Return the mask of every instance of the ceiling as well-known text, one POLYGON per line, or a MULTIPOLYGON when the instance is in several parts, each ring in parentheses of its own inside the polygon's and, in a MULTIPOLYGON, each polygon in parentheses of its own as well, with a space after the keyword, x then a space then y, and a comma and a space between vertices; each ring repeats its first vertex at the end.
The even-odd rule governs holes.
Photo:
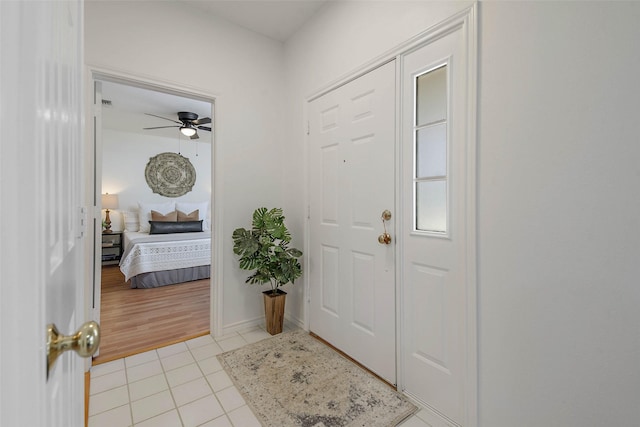
MULTIPOLYGON (((102 126, 105 128, 149 135, 174 138, 179 134, 178 128, 171 128, 147 130, 142 129, 146 127, 172 126, 177 124, 161 118, 150 116, 144 113, 153 114, 177 121, 177 113, 183 111, 196 113, 201 117, 212 117, 212 103, 156 91, 107 81, 102 81, 102 97, 103 101, 102 114, 102 126), (111 102, 105 106, 104 100, 111 102)), ((211 142, 211 132, 199 131, 200 142, 211 142)))
POLYGON ((193 7, 210 13, 240 26, 278 41, 284 42, 292 35, 322 7, 328 0, 178 0, 193 7))

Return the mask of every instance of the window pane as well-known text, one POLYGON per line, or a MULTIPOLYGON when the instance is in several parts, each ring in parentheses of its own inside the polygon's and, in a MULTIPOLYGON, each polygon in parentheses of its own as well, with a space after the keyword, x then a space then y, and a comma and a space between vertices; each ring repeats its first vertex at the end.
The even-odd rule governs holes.
POLYGON ((416 178, 422 178, 446 176, 446 122, 441 124, 421 129, 417 131, 416 158, 416 178))
POLYGON ((440 180, 438 181, 416 182, 416 229, 422 231, 447 232, 446 209, 446 180, 440 180))
POLYGON ((421 126, 427 124, 447 119, 447 67, 446 65, 417 77, 417 104, 416 125, 421 126))

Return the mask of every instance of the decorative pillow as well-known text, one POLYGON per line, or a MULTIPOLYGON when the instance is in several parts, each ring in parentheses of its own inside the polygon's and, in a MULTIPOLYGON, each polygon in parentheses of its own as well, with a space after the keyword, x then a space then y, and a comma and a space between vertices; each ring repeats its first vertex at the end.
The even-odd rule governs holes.
POLYGON ((198 220, 203 220, 203 230, 205 231, 209 229, 208 218, 209 205, 209 201, 199 202, 182 202, 178 201, 175 208, 183 212, 192 212, 198 209, 199 215, 198 220))
POLYGON ((164 215, 154 210, 151 210, 151 220, 153 221, 168 222, 176 222, 178 219, 177 211, 172 211, 164 215))
POLYGON ((132 212, 127 211, 123 212, 122 211, 124 225, 126 231, 130 231, 137 232, 139 229, 139 220, 137 212, 132 212))
POLYGON ((166 214, 176 209, 175 202, 171 201, 172 202, 158 203, 150 203, 138 202, 139 208, 139 222, 140 226, 139 231, 148 233, 150 229, 149 222, 151 219, 151 210, 155 210, 161 214, 166 214))
POLYGON ((187 214, 179 210, 175 211, 177 212, 177 220, 178 222, 191 221, 195 221, 199 220, 199 209, 196 210, 187 214))
POLYGON ((197 221, 172 222, 160 221, 149 221, 150 227, 150 234, 166 234, 175 233, 198 232, 203 232, 202 220, 197 221))

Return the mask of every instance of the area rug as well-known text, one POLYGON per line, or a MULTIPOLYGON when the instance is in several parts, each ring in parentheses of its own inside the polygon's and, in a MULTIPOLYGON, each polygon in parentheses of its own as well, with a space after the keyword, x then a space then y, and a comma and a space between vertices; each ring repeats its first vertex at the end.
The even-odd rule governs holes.
POLYGON ((292 426, 317 427, 394 426, 415 412, 417 408, 403 396, 378 379, 304 331, 300 330, 281 334, 238 349, 218 355, 218 359, 264 427, 283 427, 292 426))

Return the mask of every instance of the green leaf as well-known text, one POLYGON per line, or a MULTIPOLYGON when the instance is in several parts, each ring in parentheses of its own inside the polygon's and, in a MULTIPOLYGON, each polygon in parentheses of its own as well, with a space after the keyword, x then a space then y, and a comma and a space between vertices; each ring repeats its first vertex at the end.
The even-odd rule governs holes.
POLYGON ((253 228, 259 230, 264 228, 265 226, 265 221, 264 217, 268 209, 263 207, 261 208, 256 209, 253 215, 253 222, 252 224, 253 228))
POLYGON ((294 281, 302 275, 301 264, 296 260, 303 254, 299 249, 287 247, 291 240, 291 236, 284 223, 285 218, 281 208, 274 208, 270 210, 262 206, 254 211, 252 219, 252 230, 241 228, 235 229, 232 236, 234 243, 233 252, 239 256, 239 268, 247 270, 255 270, 246 280, 248 284, 259 284, 270 283, 273 289, 294 281))
POLYGON ((297 258, 302 256, 303 254, 301 251, 295 248, 291 248, 287 250, 287 253, 291 256, 297 258))
POLYGON ((244 255, 252 253, 259 249, 259 244, 251 232, 243 228, 235 229, 233 233, 234 247, 234 253, 238 255, 244 255))

